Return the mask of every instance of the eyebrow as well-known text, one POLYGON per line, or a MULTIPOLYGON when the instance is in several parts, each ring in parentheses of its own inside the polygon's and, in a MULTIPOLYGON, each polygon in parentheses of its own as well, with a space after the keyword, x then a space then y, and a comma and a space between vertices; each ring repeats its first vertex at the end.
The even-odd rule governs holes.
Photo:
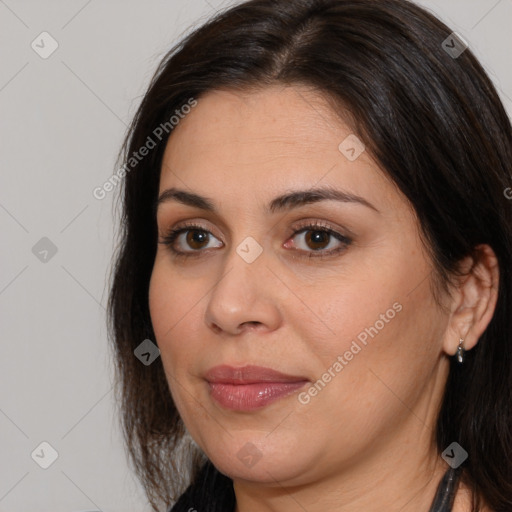
MULTIPOLYGON (((315 203, 326 200, 334 200, 347 203, 354 203, 363 205, 380 213, 376 207, 364 198, 346 191, 329 188, 314 188, 306 190, 298 190, 286 193, 275 198, 270 202, 266 208, 267 213, 274 213, 293 209, 308 204, 315 203)), ((176 201, 180 203, 214 213, 217 213, 213 200, 203 196, 173 187, 166 190, 161 193, 155 205, 156 209, 163 203, 170 201, 176 201)))

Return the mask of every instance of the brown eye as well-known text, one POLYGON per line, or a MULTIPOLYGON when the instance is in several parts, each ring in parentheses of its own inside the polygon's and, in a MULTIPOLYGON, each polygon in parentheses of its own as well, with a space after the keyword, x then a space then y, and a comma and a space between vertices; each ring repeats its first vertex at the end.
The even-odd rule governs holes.
POLYGON ((170 250, 177 256, 183 256, 194 255, 202 253, 202 249, 207 248, 211 238, 215 238, 209 231, 200 226, 192 225, 171 230, 167 234, 160 243, 169 246, 170 250), (185 233, 185 237, 181 236, 185 233))
MULTIPOLYGON (((285 248, 292 248, 299 253, 304 253, 305 258, 332 256, 345 250, 352 240, 329 228, 315 224, 305 226, 293 232, 291 240, 304 233, 306 234, 303 241, 298 243, 294 242, 291 244, 287 241, 284 245, 285 248)), ((189 226, 179 227, 168 232, 160 243, 168 246, 172 253, 177 257, 199 256, 204 253, 203 249, 207 249, 211 247, 222 247, 222 242, 217 245, 208 247, 213 239, 216 239, 211 232, 201 226, 191 225, 189 226)))
POLYGON ((324 249, 327 244, 328 246, 329 239, 332 235, 325 231, 315 230, 317 231, 309 230, 305 238, 305 241, 308 246, 309 247, 314 250, 324 249))
MULTIPOLYGON (((306 253, 306 257, 320 257, 333 255, 342 251, 352 242, 352 240, 329 228, 312 225, 302 227, 302 228, 294 232, 291 239, 295 238, 304 233, 303 241, 293 242, 293 247, 299 251, 306 253)), ((288 241, 285 246, 290 247, 288 241)))
POLYGON ((206 231, 198 230, 187 230, 187 234, 185 238, 187 245, 195 250, 202 249, 204 244, 208 242, 209 236, 206 231))

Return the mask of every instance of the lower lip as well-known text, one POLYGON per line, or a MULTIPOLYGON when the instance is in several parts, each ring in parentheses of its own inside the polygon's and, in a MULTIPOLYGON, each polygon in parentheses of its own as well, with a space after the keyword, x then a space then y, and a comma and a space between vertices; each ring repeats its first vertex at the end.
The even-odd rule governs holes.
POLYGON ((210 388, 210 394, 219 404, 228 409, 242 411, 249 411, 261 408, 279 399, 289 395, 295 391, 303 387, 308 381, 302 381, 298 382, 264 382, 240 385, 227 384, 223 383, 208 383, 210 388))

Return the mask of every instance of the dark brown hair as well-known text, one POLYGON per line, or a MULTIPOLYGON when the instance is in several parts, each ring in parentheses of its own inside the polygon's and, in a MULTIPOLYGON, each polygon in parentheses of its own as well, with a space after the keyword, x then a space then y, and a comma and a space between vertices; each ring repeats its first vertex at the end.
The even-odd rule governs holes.
MULTIPOLYGON (((435 432, 439 454, 455 440, 470 454, 463 466, 463 480, 474 492, 473 510, 478 510, 482 498, 496 512, 512 511, 512 205, 503 192, 512 185, 512 127, 496 90, 470 49, 455 57, 442 44, 453 31, 427 11, 405 0, 250 0, 221 12, 172 48, 159 65, 129 129, 120 155, 125 163, 147 142, 149 136, 192 98, 200 102, 202 94, 215 89, 247 90, 277 83, 308 85, 326 97, 344 122, 348 122, 374 158, 413 206, 421 225, 421 234, 433 262, 432 283, 447 291, 458 271, 458 263, 480 244, 490 244, 497 256, 500 269, 499 292, 495 314, 476 347, 467 353, 464 365, 452 364, 435 432)), ((155 211, 163 152, 170 132, 128 173, 123 180, 121 229, 109 300, 109 333, 115 353, 118 391, 124 435, 133 465, 155 510, 159 501, 169 505, 191 483, 173 510, 232 510, 234 499, 232 483, 195 449, 177 456, 186 430, 171 397, 161 359, 146 367, 134 355, 134 349, 145 339, 155 340, 148 307, 148 288, 157 246, 157 229, 155 211), (189 468, 191 481, 184 475, 180 481, 180 467, 189 468)))

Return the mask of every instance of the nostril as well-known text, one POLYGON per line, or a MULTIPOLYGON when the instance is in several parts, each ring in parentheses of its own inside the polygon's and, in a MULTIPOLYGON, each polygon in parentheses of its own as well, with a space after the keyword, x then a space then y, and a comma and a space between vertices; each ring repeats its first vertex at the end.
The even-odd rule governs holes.
POLYGON ((243 326, 247 325, 254 326, 259 326, 261 323, 257 321, 252 321, 248 322, 244 322, 243 324, 240 325, 243 326))

